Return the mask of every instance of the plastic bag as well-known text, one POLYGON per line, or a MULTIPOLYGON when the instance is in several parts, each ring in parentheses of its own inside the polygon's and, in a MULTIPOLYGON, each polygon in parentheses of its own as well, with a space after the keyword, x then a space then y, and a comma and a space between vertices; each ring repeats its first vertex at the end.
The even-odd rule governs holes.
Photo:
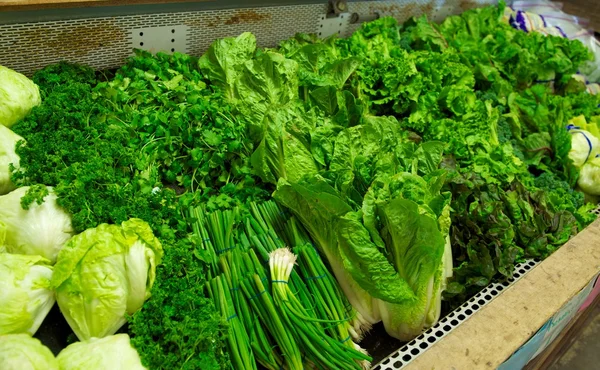
POLYGON ((595 60, 586 63, 582 65, 576 78, 584 82, 588 85, 588 92, 594 94, 600 92, 600 85, 596 84, 600 81, 600 42, 594 37, 594 33, 588 29, 589 21, 586 19, 570 15, 562 11, 562 4, 553 2, 546 0, 520 0, 513 1, 511 7, 506 9, 505 13, 505 17, 510 25, 515 28, 528 32, 538 32, 543 34, 580 40, 595 55, 595 60))

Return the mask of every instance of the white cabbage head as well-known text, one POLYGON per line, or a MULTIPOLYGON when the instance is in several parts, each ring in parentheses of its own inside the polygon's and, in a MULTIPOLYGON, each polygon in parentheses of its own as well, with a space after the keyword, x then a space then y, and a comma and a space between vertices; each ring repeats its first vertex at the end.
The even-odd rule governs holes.
POLYGON ((56 202, 57 198, 50 186, 46 188, 48 192, 41 205, 35 202, 26 210, 21 206, 21 198, 26 194, 29 187, 22 187, 0 197, 0 235, 5 235, 4 247, 7 252, 12 253, 42 256, 54 264, 59 252, 73 234, 71 218, 56 202))
POLYGON ((58 363, 51 351, 46 347, 37 339, 33 338, 27 334, 11 334, 9 335, 0 335, 0 369, 5 370, 59 370, 58 363))
POLYGON ((98 370, 102 369, 119 370, 142 370, 146 369, 142 364, 139 355, 135 349, 131 346, 128 334, 118 334, 102 338, 93 338, 87 341, 73 343, 59 353, 57 359, 61 370, 98 370))
POLYGON ((0 253, 0 335, 7 334, 27 333, 32 336, 40 326, 55 302, 55 295, 51 287, 52 268, 47 260, 39 256, 22 255, 5 253, 0 253))

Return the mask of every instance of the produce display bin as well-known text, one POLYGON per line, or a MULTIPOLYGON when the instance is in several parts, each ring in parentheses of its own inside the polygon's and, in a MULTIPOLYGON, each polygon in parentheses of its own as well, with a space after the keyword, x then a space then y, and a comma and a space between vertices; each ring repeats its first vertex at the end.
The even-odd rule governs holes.
MULTIPOLYGON (((200 56, 214 40, 248 31, 254 33, 260 46, 269 47, 300 32, 315 33, 324 37, 335 34, 347 37, 360 26, 361 21, 383 16, 392 16, 402 22, 410 17, 425 14, 435 22, 474 7, 495 4, 494 0, 345 1, 341 2, 308 1, 229 0, 225 1, 137 0, 10 0, 0 2, 0 64, 30 76, 35 71, 47 65, 64 60, 88 65, 99 70, 118 68, 135 48, 152 51, 179 52, 200 56), (333 12, 332 4, 342 7, 333 12)), ((513 278, 492 283, 410 343, 402 343, 386 335, 382 328, 374 330, 365 340, 365 347, 374 356, 373 369, 519 369, 550 344, 584 306, 598 294, 596 279, 600 270, 600 221, 596 221, 544 261, 529 260, 516 266, 513 278)), ((61 327, 42 334, 50 337, 60 335, 61 327)))

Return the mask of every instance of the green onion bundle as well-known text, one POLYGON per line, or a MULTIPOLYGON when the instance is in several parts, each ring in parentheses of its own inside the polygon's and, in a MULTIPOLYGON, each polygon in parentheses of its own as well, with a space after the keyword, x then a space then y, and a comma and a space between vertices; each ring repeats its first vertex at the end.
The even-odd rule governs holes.
MULTIPOLYGON (((357 346, 356 348, 347 347, 344 340, 339 341, 326 334, 322 327, 317 323, 322 322, 331 323, 327 320, 321 320, 308 316, 305 304, 290 289, 289 279, 296 261, 296 257, 287 247, 271 252, 269 261, 272 283, 273 296, 280 314, 289 327, 293 327, 297 338, 307 358, 314 367, 326 369, 357 369, 368 368, 369 356, 357 346)), ((315 306, 326 303, 316 301, 315 306)))
POLYGON ((198 247, 194 254, 210 266, 210 279, 206 286, 207 291, 229 326, 228 348, 234 368, 256 369, 256 362, 268 369, 277 370, 281 369, 300 370, 307 368, 328 369, 360 369, 368 366, 370 358, 354 341, 361 338, 354 326, 356 312, 352 309, 318 253, 312 246, 310 238, 294 218, 286 214, 273 202, 269 201, 259 205, 251 204, 250 212, 237 209, 207 213, 200 207, 189 210, 194 221, 192 240, 198 247), (280 260, 272 256, 288 256, 280 260), (299 268, 293 269, 297 258, 299 268), (296 256, 287 247, 292 248, 296 256))
POLYGON ((207 288, 209 295, 213 300, 215 305, 226 319, 229 324, 228 347, 232 365, 237 369, 257 369, 253 353, 250 346, 250 341, 247 333, 240 318, 236 312, 230 292, 230 287, 225 276, 221 275, 210 280, 207 284, 207 288))
POLYGON ((314 300, 325 303, 315 306, 317 318, 340 323, 329 327, 328 334, 341 340, 349 346, 353 347, 354 343, 350 339, 359 342, 362 338, 365 327, 370 327, 352 306, 339 286, 334 277, 313 245, 310 238, 303 228, 294 217, 287 217, 274 202, 265 202, 259 205, 253 204, 252 209, 253 214, 257 219, 262 220, 270 229, 274 229, 285 240, 286 245, 293 246, 293 251, 298 257, 300 273, 304 278, 305 284, 314 300))

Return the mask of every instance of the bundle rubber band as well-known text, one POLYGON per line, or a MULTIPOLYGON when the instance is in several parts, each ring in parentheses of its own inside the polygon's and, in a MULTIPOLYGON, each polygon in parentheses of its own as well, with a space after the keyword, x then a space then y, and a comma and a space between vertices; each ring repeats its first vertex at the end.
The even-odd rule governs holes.
POLYGON ((235 246, 227 248, 221 250, 217 250, 217 254, 220 254, 225 252, 229 250, 235 249, 235 246))
POLYGON ((259 297, 261 295, 267 292, 265 291, 267 290, 264 290, 255 295, 249 298, 250 301, 255 299, 259 297))

